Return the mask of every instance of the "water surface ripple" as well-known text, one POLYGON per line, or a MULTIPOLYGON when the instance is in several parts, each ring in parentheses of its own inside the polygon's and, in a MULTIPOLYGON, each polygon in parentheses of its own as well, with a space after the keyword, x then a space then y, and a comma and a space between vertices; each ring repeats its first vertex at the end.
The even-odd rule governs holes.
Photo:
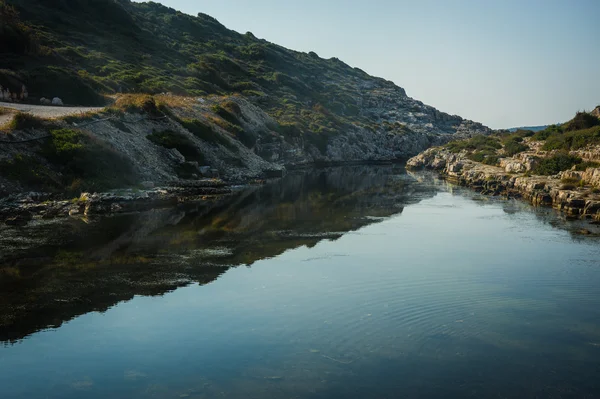
POLYGON ((1 282, 13 292, 0 294, 3 316, 0 333, 5 345, 0 350, 0 398, 400 398, 600 398, 600 241, 572 233, 579 228, 550 210, 532 208, 523 203, 482 197, 423 175, 409 176, 400 168, 384 168, 344 168, 300 173, 276 184, 252 190, 215 204, 93 222, 82 227, 76 220, 61 228, 63 240, 34 250, 19 242, 19 234, 35 238, 45 230, 41 225, 26 231, 4 230, 4 273, 1 282))

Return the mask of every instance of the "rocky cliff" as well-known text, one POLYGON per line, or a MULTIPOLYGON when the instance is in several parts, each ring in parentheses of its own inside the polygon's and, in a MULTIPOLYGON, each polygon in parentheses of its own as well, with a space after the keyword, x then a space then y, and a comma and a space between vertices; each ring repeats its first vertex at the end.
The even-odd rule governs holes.
POLYGON ((442 147, 431 148, 408 160, 407 167, 415 169, 424 168, 435 170, 453 181, 473 188, 487 194, 511 197, 522 197, 537 205, 551 206, 563 212, 570 217, 585 219, 600 222, 600 121, 596 115, 598 108, 592 112, 588 113, 578 113, 574 119, 561 126, 554 125, 536 133, 529 131, 518 131, 514 133, 501 133, 489 136, 454 142, 442 147))
MULTIPOLYGON (((432 145, 442 144, 454 138, 491 133, 485 126, 440 111, 408 96, 402 88, 389 81, 372 76, 335 58, 324 59, 313 53, 296 52, 257 38, 251 32, 243 35, 228 29, 207 15, 190 16, 156 3, 140 3, 123 0, 73 0, 54 2, 35 0, 0 0, 0 12, 7 28, 0 30, 0 85, 14 94, 27 86, 28 97, 10 97, 16 101, 39 102, 41 98, 60 98, 65 104, 80 105, 111 104, 129 93, 145 93, 160 99, 166 106, 158 112, 141 106, 122 109, 120 115, 87 115, 94 123, 75 119, 53 121, 58 127, 78 130, 83 135, 102 142, 131 161, 137 183, 144 181, 169 181, 202 177, 207 169, 231 181, 264 176, 271 171, 299 165, 390 161, 407 158, 432 145), (172 142, 173 137, 146 137, 169 130, 175 133, 187 147, 187 153, 172 142)), ((64 166, 48 160, 36 145, 6 147, 0 143, 0 164, 15 169, 15 156, 34 158, 52 171, 48 179, 61 181, 58 187, 86 177, 74 174, 64 181, 64 166)), ((18 141, 48 135, 49 123, 39 123, 35 126, 5 127, 6 141, 18 141)), ((20 173, 9 173, 3 168, 4 192, 30 188, 44 189, 35 178, 24 180, 20 173)))

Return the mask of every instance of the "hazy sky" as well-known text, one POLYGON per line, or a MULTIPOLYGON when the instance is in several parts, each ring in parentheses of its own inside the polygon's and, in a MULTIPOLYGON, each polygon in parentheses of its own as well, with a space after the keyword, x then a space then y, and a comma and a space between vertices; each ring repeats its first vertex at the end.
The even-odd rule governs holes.
POLYGON ((391 80, 406 90, 408 95, 446 112, 482 122, 493 128, 545 124, 568 120, 578 110, 588 110, 600 104, 600 0, 408 0, 374 0, 368 1, 346 0, 160 0, 163 4, 193 15, 202 12, 214 17, 227 27, 242 33, 250 31, 256 36, 298 51, 314 51, 324 58, 336 57, 371 74, 391 80))

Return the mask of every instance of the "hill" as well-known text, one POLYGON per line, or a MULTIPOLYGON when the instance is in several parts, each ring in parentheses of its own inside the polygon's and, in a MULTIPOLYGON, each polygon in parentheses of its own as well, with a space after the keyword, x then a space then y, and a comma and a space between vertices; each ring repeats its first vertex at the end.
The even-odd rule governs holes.
POLYGON ((41 98, 59 97, 67 104, 85 106, 109 104, 121 93, 168 94, 195 98, 200 102, 207 101, 212 106, 183 112, 188 118, 200 120, 210 117, 219 121, 218 133, 240 143, 261 159, 279 165, 340 162, 385 161, 406 158, 432 145, 446 142, 456 135, 465 136, 491 132, 485 126, 440 111, 408 96, 402 88, 387 80, 374 77, 335 58, 323 59, 313 52, 307 53, 296 52, 257 38, 252 33, 240 34, 228 29, 208 15, 191 16, 153 2, 142 3, 120 0, 0 0, 0 85, 21 101, 39 104, 41 98), (278 143, 277 151, 261 155, 257 143, 264 149, 266 144, 278 143), (248 119, 258 120, 262 123, 249 123, 248 119))
POLYGON ((550 126, 551 125, 542 125, 538 126, 525 126, 507 129, 510 132, 515 132, 519 130, 527 130, 536 132, 539 131, 543 130, 550 126))

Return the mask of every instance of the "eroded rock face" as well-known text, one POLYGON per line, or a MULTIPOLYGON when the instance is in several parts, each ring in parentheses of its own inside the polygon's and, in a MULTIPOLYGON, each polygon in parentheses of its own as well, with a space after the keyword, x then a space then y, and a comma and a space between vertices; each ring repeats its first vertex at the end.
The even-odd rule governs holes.
POLYGON ((531 155, 522 154, 515 158, 505 159, 500 160, 500 167, 486 165, 472 161, 466 158, 465 154, 454 154, 443 148, 431 148, 412 158, 407 163, 407 167, 414 169, 433 169, 455 182, 472 188, 486 194, 523 198, 537 205, 551 206, 563 212, 569 216, 600 221, 600 195, 591 190, 577 187, 567 189, 561 180, 567 178, 587 182, 585 184, 600 187, 600 168, 589 168, 585 171, 577 171, 573 170, 561 172, 558 176, 519 176, 514 174, 531 170, 535 161, 531 155))

